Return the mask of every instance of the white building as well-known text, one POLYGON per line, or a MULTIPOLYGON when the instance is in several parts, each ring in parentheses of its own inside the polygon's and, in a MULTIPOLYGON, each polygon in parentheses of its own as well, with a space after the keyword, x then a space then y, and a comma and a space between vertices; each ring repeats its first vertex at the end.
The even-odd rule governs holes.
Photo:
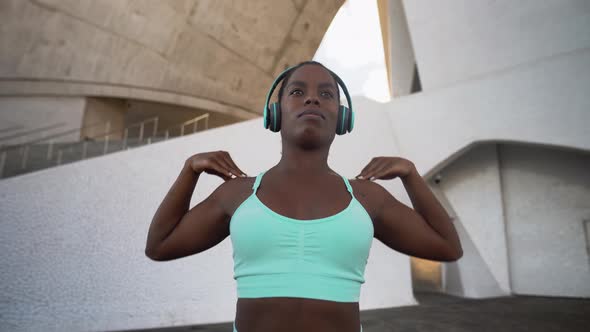
MULTIPOLYGON (((343 175, 353 177, 373 156, 398 155, 413 161, 453 217, 464 249, 464 257, 453 263, 428 262, 397 253, 374 240, 359 303, 362 310, 415 304, 413 290, 433 290, 470 298, 479 298, 521 294, 566 297, 590 297, 590 69, 590 2, 584 0, 510 1, 468 1, 384 0, 379 2, 393 100, 382 104, 360 97, 352 98, 357 117, 353 133, 335 138, 329 163, 343 175)), ((280 136, 262 128, 261 117, 191 135, 2 180, 0 184, 0 205, 2 258, 0 316, 0 330, 116 330, 227 322, 234 320, 236 296, 230 238, 210 250, 194 256, 164 263, 151 261, 144 254, 146 236, 152 215, 178 174, 185 159, 195 153, 221 149, 229 151, 236 163, 250 176, 272 167, 280 158, 280 136)), ((204 200, 221 182, 220 178, 201 176, 190 206, 204 200)), ((406 204, 411 204, 399 180, 377 181, 406 204)))

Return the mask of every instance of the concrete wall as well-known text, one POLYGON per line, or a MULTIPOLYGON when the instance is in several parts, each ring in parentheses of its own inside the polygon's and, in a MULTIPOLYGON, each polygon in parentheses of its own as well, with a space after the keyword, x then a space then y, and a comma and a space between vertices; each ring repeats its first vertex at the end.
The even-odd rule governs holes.
MULTIPOLYGON (((125 127, 152 117, 159 117, 158 134, 164 136, 163 129, 170 127, 170 136, 180 135, 180 128, 179 124, 203 114, 210 113, 208 128, 214 128, 238 122, 243 119, 220 113, 180 106, 137 100, 130 100, 109 98, 79 97, 28 97, 0 97, 0 145, 17 144, 81 128, 80 130, 55 138, 55 142, 67 142, 78 141, 82 137, 96 137, 101 141, 107 129, 106 122, 110 120, 110 131, 115 133, 110 135, 110 139, 119 139, 123 137, 123 131, 125 127), (52 127, 45 130, 39 130, 45 127, 52 127)), ((130 128, 129 137, 139 137, 139 126, 130 128)), ((149 122, 145 128, 146 133, 144 137, 151 136, 153 129, 153 122, 149 122)), ((185 128, 185 133, 192 132, 193 126, 188 124, 185 128)), ((206 129, 204 122, 198 122, 198 130, 206 129)))
POLYGON ((506 145, 502 144, 499 149, 501 161, 503 195, 505 204, 506 225, 512 288, 515 294, 554 296, 590 297, 590 269, 588 252, 586 248, 583 220, 590 217, 590 154, 573 151, 524 146, 506 145))
MULTIPOLYGON (((170 127, 170 135, 179 135, 180 131, 180 124, 204 114, 209 114, 208 124, 208 128, 214 128, 242 121, 242 119, 221 113, 181 106, 136 100, 127 100, 127 110, 125 120, 126 124, 129 125, 153 117, 159 117, 158 128, 159 135, 162 135, 162 131, 170 127)), ((197 126, 198 131, 205 128, 204 122, 200 121, 197 126)), ((186 125, 184 133, 192 132, 192 125, 186 125)), ((151 122, 145 130, 152 130, 151 122)), ((134 135, 137 136, 137 128, 136 126, 134 135)))
POLYGON ((403 1, 419 71, 423 90, 426 91, 497 72, 511 69, 515 66, 533 63, 541 59, 590 47, 590 2, 583 0, 527 0, 514 2, 509 0, 482 0, 478 1, 462 0, 440 1, 418 0, 403 1))
POLYGON ((285 67, 311 58, 331 21, 343 0, 316 1, 288 1, 272 2, 261 0, 244 2, 205 0, 132 1, 128 0, 95 1, 89 0, 41 0, 31 1, 8 0, 0 2, 0 95, 56 95, 97 96, 148 100, 197 108, 224 113, 244 119, 249 119, 262 112, 261 104, 273 77, 285 67))
POLYGON ((590 297, 590 269, 583 220, 590 218, 590 182, 587 170, 590 166, 590 154, 567 150, 534 145, 488 143, 475 146, 448 166, 438 172, 440 179, 438 186, 450 203, 456 219, 465 254, 461 260, 446 265, 445 292, 467 297, 484 297, 517 294, 553 296, 590 297))
MULTIPOLYGON (((85 99, 80 97, 0 97, 0 130, 18 127, 19 129, 1 132, 0 137, 7 137, 0 141, 0 144, 18 144, 45 137, 72 129, 77 129, 82 126, 82 120, 86 105, 85 99), (35 132, 44 127, 52 127, 45 130, 35 132), (19 135, 19 133, 25 134, 27 135, 19 135), (8 137, 18 135, 17 137, 8 137)), ((80 134, 79 130, 78 131, 55 139, 56 142, 66 142, 79 140, 80 134)))
POLYGON ((402 154, 414 161, 423 172, 432 173, 443 167, 460 155, 474 142, 499 141, 539 142, 545 144, 586 150, 590 150, 590 127, 585 125, 590 122, 590 100, 587 96, 586 87, 590 86, 590 48, 579 51, 541 60, 531 64, 516 67, 512 70, 434 91, 419 93, 394 100, 385 107, 389 112, 394 135, 402 154))
POLYGON ((86 99, 86 108, 84 113, 83 128, 81 134, 81 138, 87 137, 97 140, 104 140, 107 133, 109 133, 109 139, 123 139, 123 131, 126 126, 125 117, 127 109, 125 100, 106 98, 92 98, 90 97, 86 99))
POLYGON ((464 250, 464 256, 459 261, 446 264, 445 289, 447 293, 465 297, 485 297, 506 295, 511 293, 508 264, 508 254, 506 248, 506 237, 500 180, 499 163, 495 144, 482 144, 474 147, 438 173, 440 177, 439 189, 444 195, 452 210, 464 250))
POLYGON ((382 2, 387 2, 388 18, 388 28, 390 32, 389 40, 385 42, 384 48, 389 48, 385 55, 389 57, 388 61, 391 69, 390 79, 391 93, 393 98, 404 96, 410 94, 414 77, 414 68, 416 61, 411 38, 406 17, 404 5, 402 0, 388 0, 382 2))
MULTIPOLYGON (((580 257, 585 251, 580 249, 582 239, 565 234, 556 251, 562 256, 555 259, 537 259, 537 263, 548 266, 555 278, 547 278, 523 286, 528 273, 538 273, 540 267, 530 263, 526 253, 539 245, 528 232, 535 217, 514 221, 521 233, 509 234, 507 216, 510 205, 519 205, 518 201, 506 203, 507 197, 504 193, 500 153, 493 145, 479 145, 486 142, 535 142, 561 147, 571 147, 586 151, 590 143, 590 130, 578 122, 589 123, 590 107, 584 87, 590 86, 590 4, 585 1, 527 1, 515 3, 510 1, 470 1, 456 0, 437 3, 419 0, 403 2, 412 43, 402 47, 401 55, 414 50, 424 93, 395 100, 390 107, 393 132, 401 152, 421 167, 425 175, 443 174, 443 181, 435 188, 449 205, 466 254, 460 261, 443 265, 443 276, 446 292, 469 297, 501 296, 512 291, 566 296, 588 296, 587 287, 580 284, 587 281, 586 263, 580 257), (515 241, 525 248, 513 253, 509 241, 515 241)), ((579 220, 584 207, 557 208, 543 200, 544 205, 554 207, 569 218, 579 220)), ((531 199, 543 194, 523 179, 518 186, 522 191, 536 190, 531 199)), ((389 35, 404 34, 404 28, 391 24, 389 35)), ((555 170, 570 169, 574 166, 552 161, 555 170)), ((536 172, 533 159, 527 162, 527 172, 536 172)), ((390 45, 402 42, 391 37, 390 45)), ((549 234, 535 234, 539 237, 546 238, 549 234)), ((392 11, 390 19, 400 15, 392 11)), ((392 66, 391 78, 397 74, 392 66)), ((543 181, 552 181, 552 175, 543 181)))
MULTIPOLYGON (((516 67, 509 71, 433 91, 420 93, 397 99, 383 106, 388 112, 392 127, 392 133, 401 155, 413 161, 424 176, 431 177, 441 172, 445 178, 445 169, 475 145, 487 142, 516 142, 544 144, 550 146, 574 148, 583 151, 590 151, 590 130, 586 124, 590 122, 590 101, 586 96, 585 87, 590 86, 590 49, 541 60, 531 64, 516 67)), ((499 186, 493 153, 485 154, 478 158, 489 160, 484 163, 472 160, 455 165, 454 181, 445 193, 457 216, 457 228, 464 246, 465 256, 457 263, 445 264, 445 275, 448 292, 468 297, 504 296, 511 279, 507 281, 507 260, 502 258, 504 245, 501 233, 499 198, 503 196, 497 193, 499 186), (478 210, 482 203, 474 192, 486 192, 485 215, 477 216, 478 210), (491 231, 496 237, 488 237, 491 231)), ((564 290, 562 282, 552 279, 543 279, 543 287, 534 288, 541 294, 545 294, 551 288, 554 295, 570 296, 571 292, 564 290)), ((588 296, 584 288, 580 287, 575 289, 579 296, 588 296)))
MULTIPOLYGON (((232 247, 229 239, 201 254, 169 262, 153 262, 144 255, 146 236, 154 212, 178 174, 185 159, 195 153, 220 149, 228 150, 236 162, 247 174, 254 175, 273 166, 280 158, 280 136, 262 128, 262 118, 151 145, 0 181, 0 212, 2 229, 0 237, 2 296, 0 330, 22 331, 27 330, 61 331, 66 330, 113 330, 170 326, 232 321, 235 317, 236 285, 233 279, 232 247), (260 154, 260 147, 264 147, 265 154, 260 154)), ((360 111, 353 134, 336 137, 329 158, 330 164, 343 175, 353 178, 375 155, 398 155, 385 115, 374 103, 358 101, 360 111), (355 159, 350 159, 350 151, 355 151, 355 159)), ((380 308, 416 304, 412 294, 409 258, 391 250, 376 239, 372 246, 361 294, 360 309, 380 308)), ((191 206, 206 198, 223 180, 210 176, 203 176, 198 182, 191 206)), ((391 191, 404 192, 400 181, 386 181, 383 185, 391 191)), ((407 195, 400 200, 408 202, 407 195)))

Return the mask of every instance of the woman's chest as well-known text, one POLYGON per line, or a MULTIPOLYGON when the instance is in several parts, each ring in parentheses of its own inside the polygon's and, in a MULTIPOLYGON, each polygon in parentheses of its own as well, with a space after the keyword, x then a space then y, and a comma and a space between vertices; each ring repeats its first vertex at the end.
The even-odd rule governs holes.
POLYGON ((329 217, 337 214, 345 210, 352 203, 352 197, 346 190, 345 192, 330 190, 326 188, 314 188, 304 189, 300 188, 288 190, 274 190, 260 191, 256 193, 257 198, 267 207, 278 214, 294 219, 303 220, 311 220, 329 217))

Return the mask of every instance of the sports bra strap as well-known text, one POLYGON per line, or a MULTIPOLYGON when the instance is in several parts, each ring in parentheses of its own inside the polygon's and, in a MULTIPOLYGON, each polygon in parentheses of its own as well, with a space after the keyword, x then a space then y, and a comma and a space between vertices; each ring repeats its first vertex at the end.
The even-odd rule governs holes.
POLYGON ((351 195, 353 198, 354 196, 352 186, 350 184, 348 180, 345 176, 341 176, 343 179, 347 188, 347 189, 351 195))
POLYGON ((266 171, 260 172, 257 176, 252 188, 254 193, 255 194, 259 186, 263 175, 266 171))

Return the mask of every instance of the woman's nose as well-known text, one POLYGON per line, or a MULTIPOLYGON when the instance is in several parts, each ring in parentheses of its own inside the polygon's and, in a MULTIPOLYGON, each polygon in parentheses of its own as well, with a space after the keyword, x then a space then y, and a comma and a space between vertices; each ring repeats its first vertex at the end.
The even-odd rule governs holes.
POLYGON ((319 98, 316 98, 318 97, 312 95, 308 95, 306 99, 305 100, 305 105, 313 104, 318 105, 319 105, 319 98))

